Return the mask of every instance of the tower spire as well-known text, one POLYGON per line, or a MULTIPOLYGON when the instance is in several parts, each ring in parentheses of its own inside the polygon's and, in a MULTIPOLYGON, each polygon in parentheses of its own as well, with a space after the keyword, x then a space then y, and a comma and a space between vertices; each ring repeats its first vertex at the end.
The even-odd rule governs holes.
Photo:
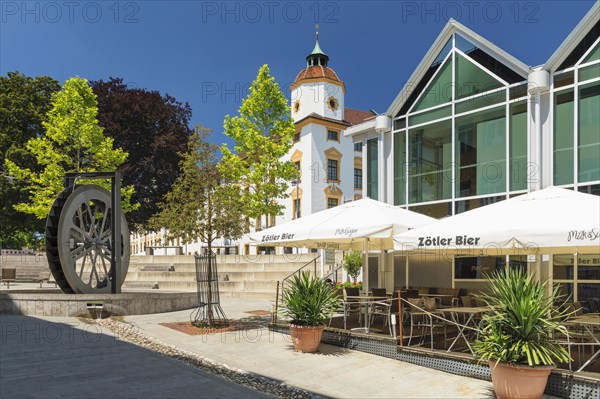
POLYGON ((319 24, 316 24, 315 29, 316 27, 316 43, 314 48, 311 54, 306 57, 308 67, 313 66, 320 66, 327 67, 328 62, 329 58, 321 49, 319 43, 319 24))

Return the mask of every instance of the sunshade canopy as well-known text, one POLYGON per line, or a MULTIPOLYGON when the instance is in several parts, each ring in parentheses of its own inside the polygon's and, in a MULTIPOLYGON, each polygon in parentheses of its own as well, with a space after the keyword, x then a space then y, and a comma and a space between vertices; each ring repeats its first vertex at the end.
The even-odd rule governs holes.
POLYGON ((301 247, 331 249, 346 249, 363 250, 366 238, 370 249, 393 249, 393 235, 420 226, 434 222, 433 218, 367 198, 351 202, 306 216, 291 221, 250 235, 250 239, 259 245, 301 247))
POLYGON ((395 236, 395 249, 415 254, 426 252, 441 252, 449 254, 463 254, 468 256, 514 254, 522 255, 567 253, 596 254, 600 253, 600 197, 561 188, 550 187, 465 212, 395 236))

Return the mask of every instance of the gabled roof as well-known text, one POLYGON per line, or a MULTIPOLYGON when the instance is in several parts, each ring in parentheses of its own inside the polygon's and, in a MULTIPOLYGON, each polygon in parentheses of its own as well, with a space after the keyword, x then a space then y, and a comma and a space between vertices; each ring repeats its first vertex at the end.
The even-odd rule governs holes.
POLYGON ((344 108, 344 119, 352 125, 356 125, 361 123, 369 119, 375 118, 376 114, 373 113, 373 112, 357 110, 349 108, 344 108))
POLYGON ((423 77, 440 52, 441 52, 453 33, 458 33, 484 51, 526 79, 530 69, 527 65, 506 52, 494 44, 453 19, 450 19, 413 73, 407 81, 386 112, 387 116, 394 117, 403 105, 416 85, 423 77))
POLYGON ((550 72, 556 71, 559 67, 597 23, 600 19, 600 2, 596 1, 592 7, 579 23, 572 31, 569 35, 543 66, 543 69, 550 72))

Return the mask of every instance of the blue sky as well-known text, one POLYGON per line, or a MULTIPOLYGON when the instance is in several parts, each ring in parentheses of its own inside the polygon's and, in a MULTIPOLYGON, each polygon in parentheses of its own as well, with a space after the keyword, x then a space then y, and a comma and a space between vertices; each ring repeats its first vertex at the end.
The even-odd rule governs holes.
POLYGON ((225 114, 235 114, 260 66, 266 63, 289 97, 288 85, 305 65, 305 57, 314 47, 315 23, 320 23, 320 46, 330 57, 330 65, 346 84, 346 107, 384 112, 451 16, 529 65, 543 64, 592 6, 594 0, 554 1, 429 1, 309 1, 295 2, 273 1, 62 1, 12 1, 0 0, 0 75, 16 70, 31 76, 47 75, 61 81, 76 75, 92 80, 121 77, 131 85, 167 93, 182 101, 189 102, 193 110, 192 124, 201 123, 214 130, 214 142, 223 143, 222 124, 225 114))

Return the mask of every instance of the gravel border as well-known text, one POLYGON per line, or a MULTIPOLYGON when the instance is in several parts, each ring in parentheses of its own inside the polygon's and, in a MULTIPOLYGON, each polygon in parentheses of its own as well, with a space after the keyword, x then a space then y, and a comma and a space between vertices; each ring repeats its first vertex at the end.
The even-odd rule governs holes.
POLYGON ((85 320, 86 323, 92 323, 113 333, 120 339, 178 361, 200 370, 220 377, 230 382, 276 397, 298 399, 327 399, 327 397, 292 386, 270 378, 220 363, 196 353, 184 350, 175 346, 166 344, 139 331, 136 325, 123 321, 117 320, 111 317, 105 319, 85 320))

